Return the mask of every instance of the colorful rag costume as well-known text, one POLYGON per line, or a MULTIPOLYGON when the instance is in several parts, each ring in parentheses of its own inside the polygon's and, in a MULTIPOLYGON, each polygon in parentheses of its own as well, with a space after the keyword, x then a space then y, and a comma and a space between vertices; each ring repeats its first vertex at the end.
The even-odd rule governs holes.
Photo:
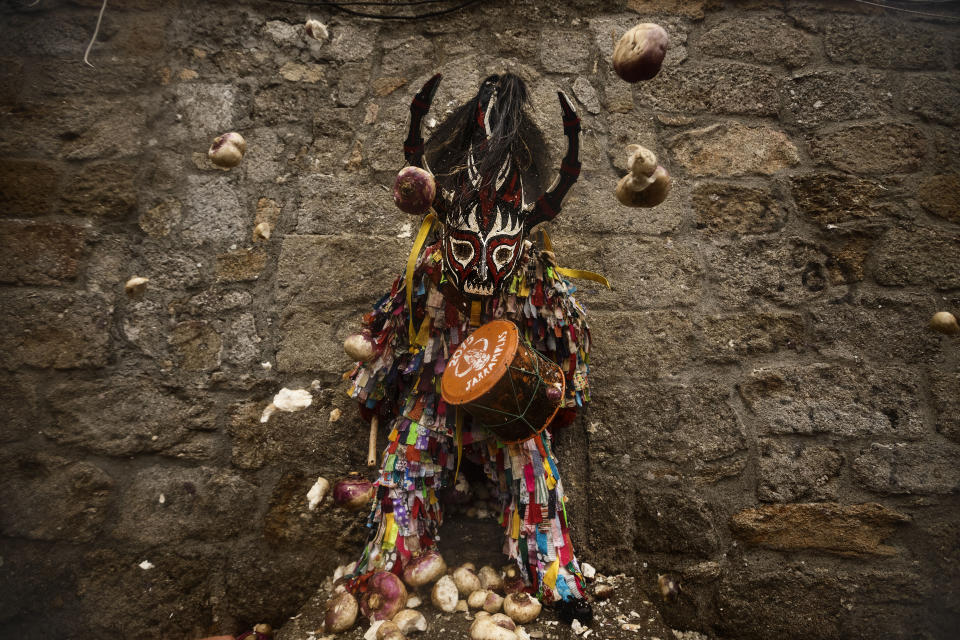
POLYGON ((493 319, 511 320, 530 346, 562 367, 566 384, 562 407, 550 426, 569 422, 577 408, 589 401, 588 357, 590 336, 584 312, 551 252, 537 249, 526 237, 534 225, 556 216, 562 199, 579 174, 578 147, 579 120, 565 96, 559 94, 569 148, 553 186, 527 205, 526 194, 537 188, 536 136, 522 112, 527 92, 520 79, 510 75, 487 78, 476 97, 442 124, 425 148, 419 123, 428 110, 440 76, 434 76, 412 101, 411 131, 404 148, 409 162, 420 167, 433 163, 441 190, 433 206, 440 223, 439 238, 420 252, 415 245, 415 261, 364 319, 364 332, 373 341, 375 357, 352 370, 350 392, 367 418, 377 416, 389 433, 377 482, 376 500, 368 522, 372 532, 354 576, 384 569, 398 574, 414 554, 434 547, 443 518, 440 491, 452 485, 460 454, 480 461, 498 501, 498 519, 505 532, 504 552, 515 561, 523 578, 543 601, 584 599, 583 578, 571 545, 563 488, 548 429, 518 444, 503 444, 441 397, 440 380, 451 354, 473 329, 493 319))

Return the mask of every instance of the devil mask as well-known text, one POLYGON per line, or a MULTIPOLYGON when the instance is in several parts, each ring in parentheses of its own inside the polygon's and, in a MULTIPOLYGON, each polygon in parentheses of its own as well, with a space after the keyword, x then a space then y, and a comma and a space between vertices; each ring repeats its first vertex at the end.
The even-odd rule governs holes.
POLYGON ((441 239, 445 275, 468 298, 496 295, 518 265, 526 235, 539 223, 550 220, 559 213, 562 200, 579 175, 579 141, 580 121, 566 96, 558 92, 568 146, 558 174, 551 186, 545 189, 546 148, 540 132, 524 112, 528 92, 522 80, 511 74, 486 78, 475 97, 450 115, 425 144, 421 132, 421 123, 429 108, 442 76, 437 75, 430 79, 413 99, 409 135, 403 147, 407 162, 435 173, 439 192, 433 206, 442 224, 441 239))

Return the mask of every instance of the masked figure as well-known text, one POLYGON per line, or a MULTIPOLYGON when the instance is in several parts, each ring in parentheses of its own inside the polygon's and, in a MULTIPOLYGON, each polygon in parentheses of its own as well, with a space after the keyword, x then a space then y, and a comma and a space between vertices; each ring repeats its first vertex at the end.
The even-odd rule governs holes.
POLYGON ((412 272, 399 276, 390 290, 364 318, 364 329, 374 345, 375 357, 353 369, 350 391, 367 419, 377 416, 389 434, 377 482, 376 500, 368 521, 372 532, 355 573, 354 588, 362 589, 363 577, 378 569, 399 573, 413 555, 435 547, 443 514, 442 495, 452 484, 459 454, 480 464, 498 506, 495 516, 504 529, 504 552, 514 560, 531 593, 545 602, 561 601, 565 617, 589 618, 580 568, 573 552, 561 480, 548 429, 520 443, 504 444, 443 401, 439 382, 450 356, 474 328, 499 317, 514 322, 529 345, 562 367, 566 384, 562 407, 549 426, 556 428, 571 422, 577 408, 589 401, 587 356, 591 339, 582 308, 574 298, 572 284, 560 275, 552 252, 538 250, 527 238, 535 226, 558 215, 564 197, 579 175, 579 119, 567 98, 559 92, 567 150, 548 187, 544 140, 524 111, 528 90, 519 78, 510 74, 485 78, 476 96, 449 116, 425 144, 420 129, 441 77, 430 79, 412 101, 410 131, 403 148, 408 162, 434 173, 438 192, 433 204, 440 232, 418 254, 412 272))

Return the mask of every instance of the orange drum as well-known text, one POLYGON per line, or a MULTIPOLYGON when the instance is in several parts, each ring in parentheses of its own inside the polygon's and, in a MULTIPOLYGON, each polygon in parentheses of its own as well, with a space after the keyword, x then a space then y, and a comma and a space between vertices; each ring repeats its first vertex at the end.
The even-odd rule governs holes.
POLYGON ((447 363, 441 382, 442 397, 449 404, 461 406, 480 424, 486 427, 503 443, 521 442, 538 434, 552 419, 561 405, 565 386, 563 373, 560 367, 520 341, 517 327, 511 321, 495 320, 480 327, 464 340, 447 363))

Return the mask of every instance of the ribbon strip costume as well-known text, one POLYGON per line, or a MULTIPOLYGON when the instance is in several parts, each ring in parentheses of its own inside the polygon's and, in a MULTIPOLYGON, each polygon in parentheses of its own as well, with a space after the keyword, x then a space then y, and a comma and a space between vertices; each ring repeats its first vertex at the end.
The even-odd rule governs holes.
MULTIPOLYGON (((577 409, 589 401, 588 356, 591 338, 583 309, 573 296, 574 288, 557 265, 552 251, 538 250, 527 238, 534 226, 558 215, 564 196, 579 176, 579 119, 565 94, 559 93, 567 150, 552 186, 544 188, 545 147, 541 135, 523 111, 527 89, 519 78, 510 74, 486 78, 476 96, 449 116, 425 145, 420 128, 441 77, 432 77, 412 101, 410 133, 403 147, 408 163, 434 171, 439 191, 433 206, 441 231, 421 252, 416 244, 411 268, 363 319, 364 330, 374 342, 375 357, 352 370, 350 391, 366 418, 378 416, 389 432, 376 487, 376 500, 367 522, 373 531, 355 571, 355 586, 374 570, 400 572, 414 554, 435 547, 443 517, 441 492, 452 484, 460 454, 481 464, 499 506, 496 516, 505 531, 504 552, 515 561, 531 592, 544 601, 584 602, 583 578, 572 547, 563 486, 548 430, 517 444, 504 444, 440 397, 440 379, 450 356, 473 329, 493 319, 510 319, 530 346, 560 365, 565 375, 566 391, 562 407, 550 427, 570 423, 577 409)), ((428 217, 422 230, 430 230, 434 220, 428 217)))

